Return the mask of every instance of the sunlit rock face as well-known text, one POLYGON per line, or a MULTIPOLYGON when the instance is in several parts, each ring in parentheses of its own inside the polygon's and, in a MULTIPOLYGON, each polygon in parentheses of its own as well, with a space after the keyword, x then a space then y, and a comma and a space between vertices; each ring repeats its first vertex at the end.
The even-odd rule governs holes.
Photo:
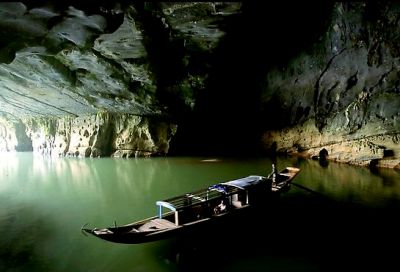
POLYGON ((165 114, 167 110, 176 104, 167 104, 173 100, 189 106, 193 104, 193 92, 202 86, 207 71, 191 67, 197 60, 193 60, 193 52, 209 54, 216 46, 225 33, 220 27, 231 14, 240 13, 240 3, 156 3, 138 4, 130 3, 123 6, 111 2, 106 6, 95 6, 74 2, 77 6, 56 3, 31 7, 19 2, 0 3, 0 86, 1 90, 0 103, 0 113, 14 118, 29 117, 40 117, 91 114, 101 111, 119 112, 140 115, 165 114))
POLYGON ((312 48, 293 59, 285 66, 274 68, 268 75, 263 99, 265 116, 277 116, 269 126, 273 128, 263 134, 263 142, 267 148, 273 148, 283 152, 298 153, 309 157, 318 155, 325 148, 330 159, 362 165, 369 165, 391 167, 400 167, 400 61, 399 63, 400 51, 399 29, 400 5, 396 3, 375 4, 374 3, 335 3, 328 30, 312 48))
POLYGON ((178 117, 194 107, 196 94, 205 88, 205 81, 208 76, 208 58, 225 34, 223 28, 229 21, 229 17, 241 13, 241 3, 184 2, 180 3, 144 3, 103 1, 98 5, 77 1, 33 2, 0 2, 0 115, 7 120, 1 130, 1 150, 31 150, 47 155, 108 156, 125 157, 167 153, 173 125, 178 117), (19 129, 24 138, 30 137, 32 143, 23 144, 15 133, 16 124, 27 129, 19 129))
POLYGON ((0 152, 26 151, 32 151, 32 143, 31 139, 27 136, 25 131, 26 127, 22 122, 10 122, 6 119, 0 117, 0 152))
POLYGON ((168 152, 170 140, 176 130, 176 126, 170 124, 162 121, 149 121, 148 118, 134 115, 103 113, 99 113, 95 115, 80 116, 75 118, 69 117, 53 119, 32 119, 26 120, 26 130, 27 134, 32 141, 33 152, 49 156, 101 157, 105 156, 122 157, 136 157, 164 155, 168 152))
POLYGON ((400 129, 399 44, 400 5, 396 3, 349 2, 291 3, 290 9, 286 3, 267 1, 262 5, 236 2, 165 2, 103 1, 98 5, 82 1, 26 2, 0 2, 0 116, 6 121, 0 121, 0 150, 31 150, 46 155, 94 157, 101 156, 129 157, 164 154, 173 149, 190 154, 219 153, 233 155, 243 154, 252 155, 264 148, 311 157, 318 157, 321 151, 328 154, 328 159, 362 165, 400 167, 399 133, 400 129), (175 123, 181 126, 169 145, 176 128, 175 123))
POLYGON ((101 110, 143 115, 158 112, 153 104, 155 85, 150 72, 147 68, 146 51, 142 42, 142 33, 137 29, 133 17, 135 12, 134 8, 128 8, 125 13, 118 9, 96 14, 89 14, 72 6, 64 7, 47 6, 30 8, 21 3, 13 2, 9 3, 0 3, 1 46, 0 63, 0 83, 1 92, 0 107, 3 114, 18 118, 25 117, 40 117, 90 114, 101 110), (113 19, 117 27, 111 25, 113 19), (108 15, 112 11, 114 15, 108 15))

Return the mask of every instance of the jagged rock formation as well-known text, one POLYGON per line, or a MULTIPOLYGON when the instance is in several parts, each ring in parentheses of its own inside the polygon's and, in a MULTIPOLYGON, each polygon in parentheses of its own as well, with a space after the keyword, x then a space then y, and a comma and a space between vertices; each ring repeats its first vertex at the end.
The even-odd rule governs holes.
POLYGON ((349 2, 297 3, 272 3, 174 2, 166 3, 122 1, 103 1, 97 6, 83 1, 57 2, 28 1, 0 3, 0 116, 0 150, 33 150, 44 154, 88 156, 112 156, 124 157, 168 153, 170 148, 188 154, 218 152, 231 155, 242 153, 253 154, 264 148, 311 157, 327 155, 329 159, 362 165, 400 167, 400 150, 399 31, 400 5, 396 3, 349 2), (177 124, 180 129, 170 144, 177 124))
POLYGON ((0 151, 25 150, 30 147, 36 153, 48 156, 58 156, 95 157, 109 156, 116 157, 140 157, 156 155, 163 155, 167 154, 169 147, 169 142, 172 136, 176 131, 176 126, 160 120, 149 119, 145 117, 134 115, 111 113, 104 112, 93 115, 89 115, 77 117, 49 118, 31 118, 23 121, 25 123, 9 123, 8 127, 2 126, 0 131, 1 143, 7 143, 7 146, 0 146, 0 151), (18 135, 28 135, 23 139, 17 139, 18 135))
POLYGON ((318 156, 320 151, 325 149, 330 159, 337 161, 357 164, 390 167, 400 167, 400 80, 400 63, 399 30, 400 6, 396 3, 375 4, 358 2, 359 3, 335 3, 328 30, 308 53, 304 52, 293 59, 285 66, 270 71, 268 75, 264 103, 266 113, 280 116, 273 125, 274 129, 264 132, 263 141, 267 148, 274 148, 282 152, 299 153, 307 157, 318 156))
POLYGON ((32 151, 32 142, 30 138, 26 134, 26 129, 25 125, 21 121, 17 122, 11 122, 8 120, 0 117, 0 152, 21 151, 32 151))
POLYGON ((146 51, 142 42, 143 36, 136 26, 133 18, 134 8, 128 8, 125 13, 120 10, 112 10, 116 14, 107 20, 106 14, 87 14, 83 11, 70 6, 65 10, 52 6, 35 7, 30 9, 21 2, 1 3, 0 22, 2 29, 0 77, 2 89, 0 103, 2 113, 15 118, 40 117, 91 114, 101 111, 122 112, 141 115, 157 113, 153 105, 155 84, 146 65, 146 51), (119 24, 117 29, 110 29, 110 20, 118 20, 119 24))
POLYGON ((171 137, 176 129, 170 113, 181 114, 181 109, 193 107, 195 91, 204 87, 203 81, 207 75, 205 71, 190 72, 193 61, 191 52, 212 52, 225 32, 218 27, 232 14, 240 13, 240 3, 158 3, 102 2, 99 7, 77 1, 48 3, 14 2, 0 3, 0 113, 5 120, 1 132, 1 150, 32 150, 44 154, 87 156, 103 156, 112 154, 118 157, 129 157, 133 155, 167 154, 171 137), (26 134, 31 140, 31 147, 26 136, 19 136, 26 125, 26 134), (100 113, 115 113, 109 115, 100 113))

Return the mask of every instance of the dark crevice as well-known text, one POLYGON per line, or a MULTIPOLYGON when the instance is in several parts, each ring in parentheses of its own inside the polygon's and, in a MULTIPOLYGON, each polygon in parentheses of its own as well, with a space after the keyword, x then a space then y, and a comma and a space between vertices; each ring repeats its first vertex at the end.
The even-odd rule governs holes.
MULTIPOLYGON (((261 150, 260 141, 264 126, 279 126, 290 121, 291 117, 283 113, 280 107, 281 103, 269 103, 266 108, 262 108, 261 97, 265 82, 265 78, 269 69, 276 66, 285 67, 291 58, 303 50, 310 49, 312 45, 326 29, 329 16, 332 6, 325 3, 318 6, 321 12, 315 13, 308 3, 292 3, 289 10, 286 3, 271 2, 266 3, 243 3, 242 14, 237 14, 234 20, 224 29, 226 34, 220 41, 216 49, 209 55, 210 63, 209 76, 207 82, 207 89, 199 94, 193 116, 182 126, 178 130, 177 141, 181 141, 179 148, 181 152, 188 150, 201 154, 209 154, 218 153, 226 155, 239 154, 254 154, 261 150), (260 116, 266 116, 265 120, 260 122, 260 116)), ((315 2, 311 5, 315 8, 315 2)))
POLYGON ((135 3, 134 5, 138 13, 135 19, 139 27, 144 33, 143 43, 148 53, 148 60, 150 69, 155 76, 154 80, 157 87, 156 97, 160 105, 166 106, 166 111, 174 118, 179 120, 180 114, 186 112, 184 102, 179 95, 180 94, 175 92, 175 86, 180 83, 182 79, 187 75, 182 61, 185 55, 184 42, 180 39, 174 39, 171 27, 165 24, 162 19, 161 3, 148 2, 146 3, 135 3))
POLYGON ((390 157, 394 157, 395 155, 395 154, 394 150, 389 149, 385 149, 383 152, 383 157, 385 158, 390 157))
POLYGON ((336 54, 330 58, 325 67, 323 71, 322 71, 315 84, 314 99, 314 106, 316 113, 315 111, 316 116, 318 114, 317 110, 318 110, 319 101, 320 97, 320 83, 322 79, 325 74, 329 69, 334 59, 342 53, 345 49, 344 47, 338 54, 336 54))
POLYGON ((335 58, 341 54, 347 49, 343 48, 340 52, 332 56, 327 63, 324 70, 322 72, 318 78, 315 84, 314 91, 314 107, 316 123, 316 127, 319 129, 320 133, 325 125, 326 125, 325 114, 322 113, 320 109, 320 101, 321 95, 320 84, 322 79, 331 66, 335 58))
POLYGON ((358 73, 358 69, 355 74, 350 77, 347 81, 346 88, 345 90, 347 91, 349 90, 356 85, 358 81, 358 76, 357 78, 358 73))

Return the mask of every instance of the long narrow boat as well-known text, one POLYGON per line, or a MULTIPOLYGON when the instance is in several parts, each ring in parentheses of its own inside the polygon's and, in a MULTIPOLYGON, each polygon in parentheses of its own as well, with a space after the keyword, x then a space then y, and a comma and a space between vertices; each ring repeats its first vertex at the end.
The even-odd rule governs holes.
MULTIPOLYGON (((156 202, 158 209, 158 215, 139 221, 125 225, 98 229, 99 228, 89 229, 82 226, 83 233, 89 233, 101 239, 116 243, 133 244, 148 242, 167 238, 197 228, 201 228, 210 224, 238 214, 253 206, 260 205, 286 191, 290 188, 291 182, 301 169, 293 167, 287 167, 279 173, 274 173, 267 177, 255 175, 216 184, 202 190, 186 194, 172 198, 156 202)), ((217 223, 211 227, 218 227, 217 223)))

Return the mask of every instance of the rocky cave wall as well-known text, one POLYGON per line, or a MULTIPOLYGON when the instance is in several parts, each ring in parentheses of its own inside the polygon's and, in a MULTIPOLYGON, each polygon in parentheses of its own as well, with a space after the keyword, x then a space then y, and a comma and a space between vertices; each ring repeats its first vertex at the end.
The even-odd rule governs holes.
POLYGON ((204 81, 207 76, 207 61, 225 33, 223 29, 231 17, 241 13, 241 3, 186 2, 178 3, 137 3, 130 1, 102 1, 95 5, 81 1, 34 1, 0 3, 0 114, 2 118, 0 139, 2 151, 29 150, 47 155, 102 156, 111 155, 121 157, 161 154, 166 154, 169 149, 169 142, 176 129, 177 119, 193 108, 195 93, 205 88, 204 81))
POLYGON ((267 123, 270 116, 277 116, 276 120, 267 124, 268 131, 264 130, 263 141, 266 148, 288 153, 294 153, 310 157, 318 157, 321 150, 326 150, 330 160, 368 166, 400 167, 400 42, 399 38, 400 20, 400 5, 396 3, 351 2, 334 4, 328 29, 319 41, 284 65, 277 66, 268 73, 263 99, 264 115, 267 123))
POLYGON ((176 126, 161 120, 157 121, 144 117, 133 115, 110 113, 105 112, 91 115, 76 117, 50 118, 33 118, 27 119, 22 123, 18 123, 2 122, 9 125, 1 127, 0 136, 8 146, 0 146, 0 151, 7 151, 32 150, 36 153, 48 156, 102 157, 107 156, 124 158, 135 157, 143 157, 167 154, 171 138, 176 131, 176 126), (16 135, 27 135, 22 139, 18 139, 16 135))
POLYGON ((333 160, 363 165, 399 167, 400 157, 399 27, 400 5, 394 2, 365 2, 285 3, 165 2, 101 1, 98 6, 80 1, 61 2, 27 1, 0 3, 0 150, 32 150, 47 155, 106 156, 110 155, 124 157, 139 155, 164 154, 173 150, 179 154, 225 153, 230 155, 253 154, 265 149, 317 158, 322 150, 333 160))

